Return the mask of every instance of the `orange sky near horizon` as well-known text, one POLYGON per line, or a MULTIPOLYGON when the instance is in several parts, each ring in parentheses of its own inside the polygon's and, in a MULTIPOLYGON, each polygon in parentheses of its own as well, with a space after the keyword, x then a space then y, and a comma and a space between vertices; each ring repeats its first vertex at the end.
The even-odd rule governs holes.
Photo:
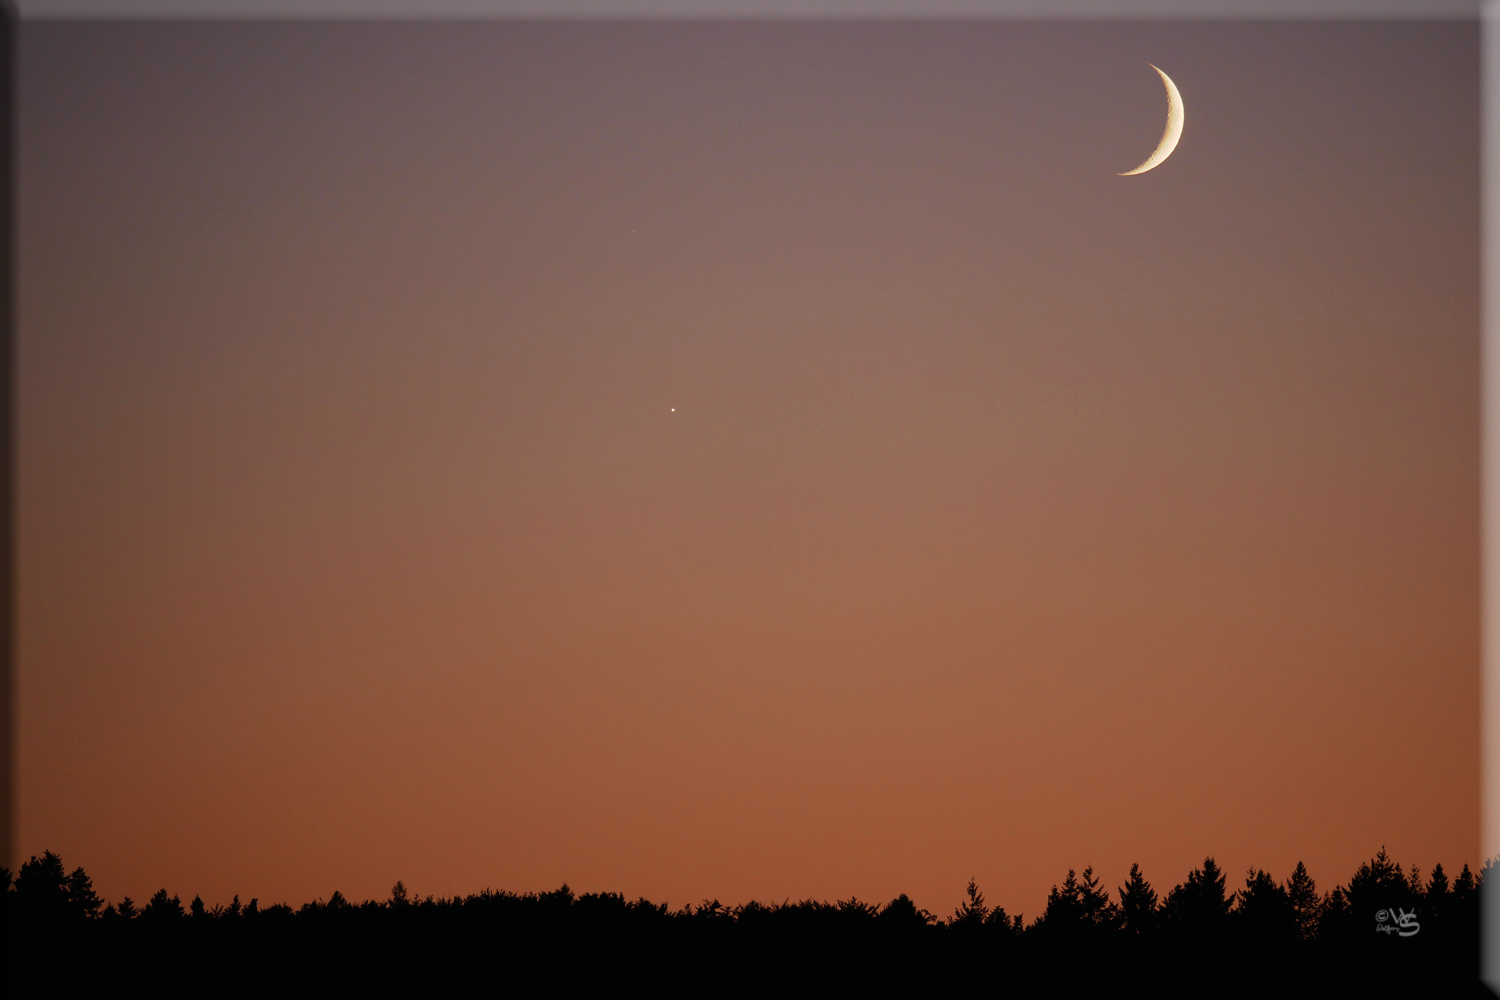
POLYGON ((1237 879, 1252 864, 1283 878, 1300 858, 1327 890, 1383 845, 1403 864, 1478 865, 1478 26, 1469 23, 925 23, 27 24, 20 25, 17 850, 85 866, 106 898, 168 890, 213 901, 384 897, 398 878, 419 895, 574 887, 671 903, 896 896, 946 915, 975 875, 990 902, 1033 917, 1068 869, 1092 865, 1115 887, 1135 861, 1162 892, 1211 854, 1237 879), (1181 146, 1155 171, 1123 179, 1160 137, 1165 98, 1150 61, 1173 76, 1188 112, 1181 146))

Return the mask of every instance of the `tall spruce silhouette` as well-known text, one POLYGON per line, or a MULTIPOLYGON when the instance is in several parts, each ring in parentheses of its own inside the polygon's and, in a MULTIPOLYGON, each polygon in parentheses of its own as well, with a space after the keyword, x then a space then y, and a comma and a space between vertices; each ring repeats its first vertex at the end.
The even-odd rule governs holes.
POLYGON ((1304 863, 1300 859, 1284 885, 1293 911, 1299 939, 1305 941, 1313 940, 1322 915, 1325 899, 1318 894, 1316 883, 1308 872, 1304 863))
POLYGON ((1157 894, 1141 872, 1138 863, 1132 863, 1126 884, 1119 888, 1121 923, 1122 928, 1132 937, 1147 937, 1155 933, 1158 927, 1159 903, 1157 894))
POLYGON ((1265 956, 1275 956, 1278 960, 1294 947, 1300 936, 1296 910, 1286 888, 1264 870, 1252 869, 1246 876, 1244 887, 1237 892, 1232 913, 1233 930, 1239 944, 1265 956))
POLYGON ((1201 866, 1190 871, 1186 880, 1167 893, 1162 905, 1162 920, 1171 957, 1187 986, 1206 988, 1226 965, 1229 953, 1228 920, 1233 901, 1226 889, 1226 876, 1211 856, 1201 866))

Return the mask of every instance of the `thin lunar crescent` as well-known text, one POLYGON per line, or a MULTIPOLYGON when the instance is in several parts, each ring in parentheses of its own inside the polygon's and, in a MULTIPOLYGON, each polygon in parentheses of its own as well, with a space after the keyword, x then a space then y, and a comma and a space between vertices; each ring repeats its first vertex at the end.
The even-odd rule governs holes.
POLYGON ((1160 142, 1152 154, 1142 163, 1132 170, 1119 174, 1119 176, 1129 176, 1143 173, 1156 167, 1170 156, 1180 140, 1184 123, 1184 108, 1181 96, 1173 81, 1161 70, 1152 64, 1148 64, 1159 74, 1165 86, 1168 98, 1168 114, 1166 126, 1160 142))

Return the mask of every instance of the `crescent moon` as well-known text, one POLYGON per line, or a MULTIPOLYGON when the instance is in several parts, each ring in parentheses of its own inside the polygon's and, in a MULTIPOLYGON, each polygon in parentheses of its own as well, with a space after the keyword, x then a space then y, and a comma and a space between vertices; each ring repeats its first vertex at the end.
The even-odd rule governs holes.
POLYGON ((1184 123, 1184 108, 1181 96, 1173 81, 1160 68, 1148 63, 1159 74, 1167 92, 1168 102, 1168 113, 1166 127, 1159 143, 1153 153, 1137 167, 1117 176, 1130 176, 1143 173, 1154 168, 1167 159, 1175 149, 1181 137, 1184 123))

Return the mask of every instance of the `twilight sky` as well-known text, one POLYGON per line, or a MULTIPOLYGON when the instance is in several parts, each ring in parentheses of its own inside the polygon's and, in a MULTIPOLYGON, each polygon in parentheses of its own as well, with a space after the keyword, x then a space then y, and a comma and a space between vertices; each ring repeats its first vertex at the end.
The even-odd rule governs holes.
POLYGON ((1474 23, 23 24, 20 72, 19 853, 56 849, 112 899, 167 888, 213 901, 383 896, 398 877, 420 894, 571 886, 670 901, 895 896, 946 914, 974 874, 991 901, 1032 916, 1067 868, 1094 865, 1114 887, 1134 860, 1162 890, 1211 853, 1236 877, 1253 863, 1283 878, 1300 857, 1326 889, 1384 844, 1403 863, 1475 864, 1478 859, 1478 34, 1474 23), (1151 61, 1174 77, 1188 112, 1182 145, 1159 169, 1124 179, 1159 139, 1166 101, 1151 61))

